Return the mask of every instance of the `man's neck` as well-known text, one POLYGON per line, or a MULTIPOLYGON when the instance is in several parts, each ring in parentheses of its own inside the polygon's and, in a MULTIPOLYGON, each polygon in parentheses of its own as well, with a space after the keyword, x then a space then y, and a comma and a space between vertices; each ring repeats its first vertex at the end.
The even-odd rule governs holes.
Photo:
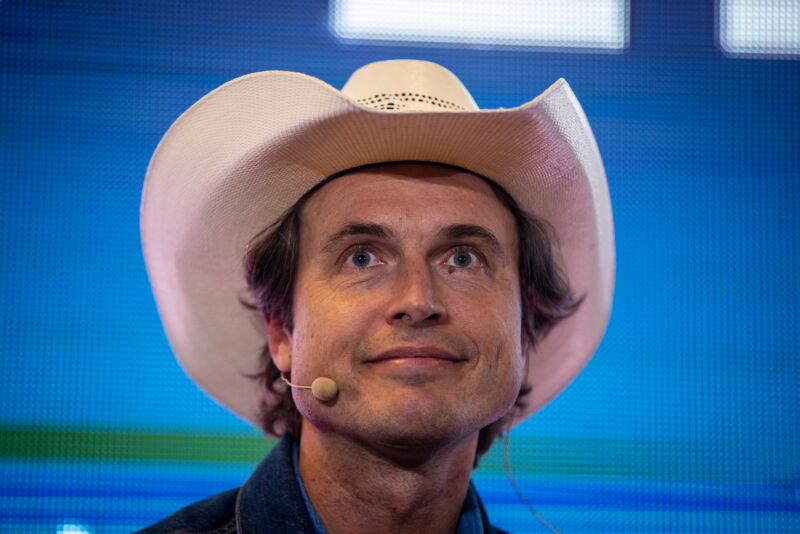
POLYGON ((396 455, 362 445, 335 433, 324 433, 305 423, 300 442, 299 462, 300 472, 304 485, 316 512, 330 534, 371 532, 416 532, 449 533, 455 532, 467 492, 477 444, 477 433, 463 440, 416 455, 406 451, 396 455))

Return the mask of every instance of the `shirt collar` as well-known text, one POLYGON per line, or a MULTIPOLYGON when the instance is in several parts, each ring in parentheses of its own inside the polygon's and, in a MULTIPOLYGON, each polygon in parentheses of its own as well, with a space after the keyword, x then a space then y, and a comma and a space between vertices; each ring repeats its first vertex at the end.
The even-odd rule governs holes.
POLYGON ((292 465, 297 483, 300 489, 301 494, 311 520, 315 534, 328 534, 322 522, 316 513, 308 496, 300 474, 298 461, 299 453, 299 444, 297 440, 294 440, 292 446, 292 465))

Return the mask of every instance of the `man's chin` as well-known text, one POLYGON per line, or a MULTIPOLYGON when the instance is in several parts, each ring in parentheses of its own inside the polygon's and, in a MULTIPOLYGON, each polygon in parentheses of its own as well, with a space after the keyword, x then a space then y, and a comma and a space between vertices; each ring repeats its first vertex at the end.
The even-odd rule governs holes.
POLYGON ((363 425, 357 432, 359 438, 387 452, 393 452, 399 455, 405 454, 409 457, 426 456, 450 447, 457 443, 476 435, 481 427, 477 421, 473 425, 463 417, 447 417, 442 413, 431 414, 427 417, 419 412, 412 414, 403 414, 395 412, 392 416, 363 425))
MULTIPOLYGON (((413 432, 408 431, 404 432, 394 428, 394 432, 377 432, 368 439, 368 445, 383 456, 408 467, 419 465, 438 455, 447 454, 455 447, 467 441, 477 443, 477 431, 463 435, 450 432, 420 432, 418 428, 413 432)), ((470 450, 476 449, 474 444, 470 450)))
POLYGON ((393 457, 421 458, 447 449, 465 440, 476 439, 480 429, 499 418, 503 407, 497 406, 489 413, 490 406, 485 405, 479 410, 476 406, 457 403, 450 397, 441 395, 441 390, 421 390, 412 388, 398 395, 396 387, 381 394, 374 393, 372 402, 350 402, 343 396, 335 406, 323 406, 318 403, 299 403, 298 408, 306 420, 324 434, 336 435, 358 444, 393 457))

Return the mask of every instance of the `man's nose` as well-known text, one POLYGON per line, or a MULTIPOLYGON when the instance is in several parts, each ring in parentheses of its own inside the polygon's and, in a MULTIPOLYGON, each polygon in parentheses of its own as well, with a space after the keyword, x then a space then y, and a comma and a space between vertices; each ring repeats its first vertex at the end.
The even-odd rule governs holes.
POLYGON ((386 319, 387 323, 398 326, 420 326, 444 323, 448 317, 441 295, 427 262, 421 261, 405 267, 395 281, 393 291, 392 300, 386 311, 386 319))

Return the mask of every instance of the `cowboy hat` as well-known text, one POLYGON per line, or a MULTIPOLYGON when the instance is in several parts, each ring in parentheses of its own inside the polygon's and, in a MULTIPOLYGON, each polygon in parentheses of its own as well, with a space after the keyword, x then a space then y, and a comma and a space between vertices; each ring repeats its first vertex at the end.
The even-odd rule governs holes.
POLYGON ((335 173, 373 163, 413 160, 453 165, 493 179, 513 197, 523 209, 549 222, 555 230, 563 269, 576 295, 586 295, 577 312, 557 325, 530 354, 528 383, 534 387, 522 419, 542 407, 567 386, 591 358, 606 328, 612 300, 615 264, 612 214, 604 169, 595 139, 583 111, 568 84, 561 78, 532 101, 511 109, 480 109, 455 75, 439 65, 425 61, 395 60, 369 64, 356 71, 340 91, 314 77, 294 72, 274 71, 252 73, 225 83, 196 102, 173 123, 156 148, 147 171, 141 206, 141 235, 146 266, 161 319, 174 354, 188 375, 214 399, 258 427, 259 385, 249 376, 259 372, 259 357, 265 341, 263 323, 240 302, 246 290, 242 260, 246 245, 316 184, 335 173))

